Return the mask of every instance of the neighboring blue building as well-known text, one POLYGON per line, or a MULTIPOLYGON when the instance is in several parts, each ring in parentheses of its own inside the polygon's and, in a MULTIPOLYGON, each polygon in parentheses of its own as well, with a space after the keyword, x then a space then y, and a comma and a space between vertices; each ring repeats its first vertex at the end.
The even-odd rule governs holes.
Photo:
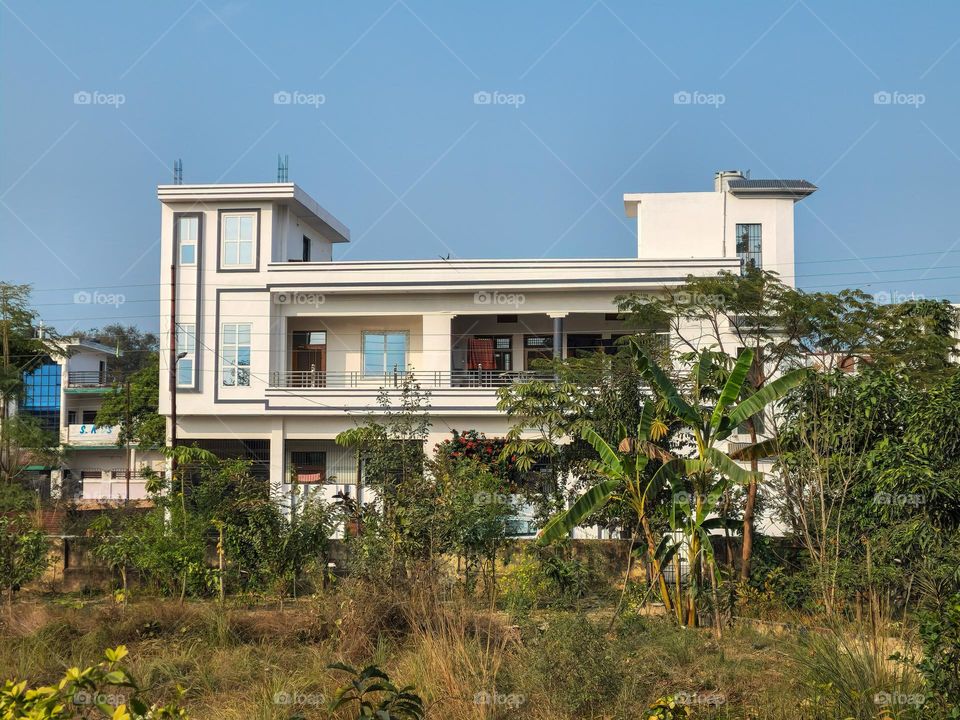
POLYGON ((47 358, 43 363, 33 370, 24 374, 25 394, 23 401, 20 406, 21 411, 37 417, 45 430, 59 434, 60 426, 61 392, 61 384, 62 370, 59 364, 47 358))

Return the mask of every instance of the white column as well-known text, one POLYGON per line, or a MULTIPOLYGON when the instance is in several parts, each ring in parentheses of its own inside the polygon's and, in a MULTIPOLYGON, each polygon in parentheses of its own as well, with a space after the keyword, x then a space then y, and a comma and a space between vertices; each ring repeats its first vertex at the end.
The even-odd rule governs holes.
POLYGON ((420 376, 424 378, 428 384, 433 384, 433 378, 429 374, 436 373, 436 379, 444 380, 451 369, 451 349, 452 341, 451 328, 454 315, 450 313, 434 313, 422 315, 422 349, 419 366, 414 368, 420 376))
POLYGON ((278 501, 283 499, 284 488, 288 480, 284 475, 285 467, 285 434, 284 421, 282 417, 272 418, 270 437, 270 453, 269 468, 271 491, 274 495, 274 499, 278 501))

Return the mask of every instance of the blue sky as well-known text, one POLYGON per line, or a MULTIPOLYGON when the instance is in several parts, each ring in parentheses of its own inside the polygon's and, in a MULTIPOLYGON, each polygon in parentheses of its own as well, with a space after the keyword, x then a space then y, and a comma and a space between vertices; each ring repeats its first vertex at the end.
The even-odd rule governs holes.
POLYGON ((290 155, 290 177, 351 228, 355 242, 336 256, 345 259, 461 257, 610 257, 636 255, 634 225, 623 216, 622 193, 709 189, 717 168, 750 169, 754 177, 805 178, 821 188, 796 210, 797 271, 802 288, 834 290, 851 285, 892 295, 960 298, 960 241, 955 196, 960 178, 960 3, 711 2, 531 1, 372 0, 363 2, 276 2, 188 0, 159 3, 0 1, 0 278, 35 285, 35 303, 45 319, 63 330, 120 321, 156 329, 159 211, 154 185, 170 181, 172 161, 180 157, 186 182, 274 181, 278 153, 290 155), (76 304, 74 292, 100 290, 102 304, 76 304), (477 92, 499 92, 504 103, 476 104, 477 92), (701 104, 675 104, 677 92, 700 93, 701 104), (281 92, 298 93, 289 105, 274 102, 281 92))

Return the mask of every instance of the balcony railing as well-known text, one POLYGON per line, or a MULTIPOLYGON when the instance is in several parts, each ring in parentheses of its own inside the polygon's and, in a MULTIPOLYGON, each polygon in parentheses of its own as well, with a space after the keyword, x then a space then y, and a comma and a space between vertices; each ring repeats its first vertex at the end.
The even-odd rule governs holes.
POLYGON ((475 370, 440 371, 398 371, 372 375, 357 371, 279 371, 271 373, 270 388, 332 389, 353 388, 367 388, 372 389, 401 387, 405 380, 411 380, 426 388, 497 388, 524 381, 553 379, 551 374, 532 371, 497 371, 475 370))
POLYGON ((94 371, 68 371, 68 388, 101 388, 110 387, 116 379, 115 375, 112 373, 93 370, 94 371))

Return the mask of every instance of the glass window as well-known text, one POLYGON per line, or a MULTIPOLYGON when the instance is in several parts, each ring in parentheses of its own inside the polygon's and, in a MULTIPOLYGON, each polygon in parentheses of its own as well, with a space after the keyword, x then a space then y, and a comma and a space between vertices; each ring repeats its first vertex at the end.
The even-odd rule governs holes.
POLYGON ((180 265, 192 265, 196 264, 196 250, 198 237, 199 219, 197 216, 186 216, 178 218, 178 226, 177 235, 179 246, 179 257, 180 265))
POLYGON ((178 357, 181 353, 187 353, 177 361, 177 385, 190 387, 194 385, 195 347, 196 343, 195 332, 195 324, 189 323, 178 324, 176 341, 178 357))
POLYGON ((741 273, 745 274, 748 268, 759 269, 762 265, 762 256, 761 252, 762 242, 761 224, 736 224, 736 250, 741 262, 741 273))
POLYGON ((250 386, 251 328, 250 323, 225 323, 222 327, 221 377, 223 386, 250 386))
POLYGON ((254 226, 255 216, 251 214, 232 214, 223 216, 222 245, 221 257, 223 266, 251 266, 255 263, 253 257, 254 247, 254 226))
POLYGON ((363 371, 365 375, 372 375, 406 371, 407 365, 407 355, 408 333, 402 332, 365 332, 363 336, 363 371))

